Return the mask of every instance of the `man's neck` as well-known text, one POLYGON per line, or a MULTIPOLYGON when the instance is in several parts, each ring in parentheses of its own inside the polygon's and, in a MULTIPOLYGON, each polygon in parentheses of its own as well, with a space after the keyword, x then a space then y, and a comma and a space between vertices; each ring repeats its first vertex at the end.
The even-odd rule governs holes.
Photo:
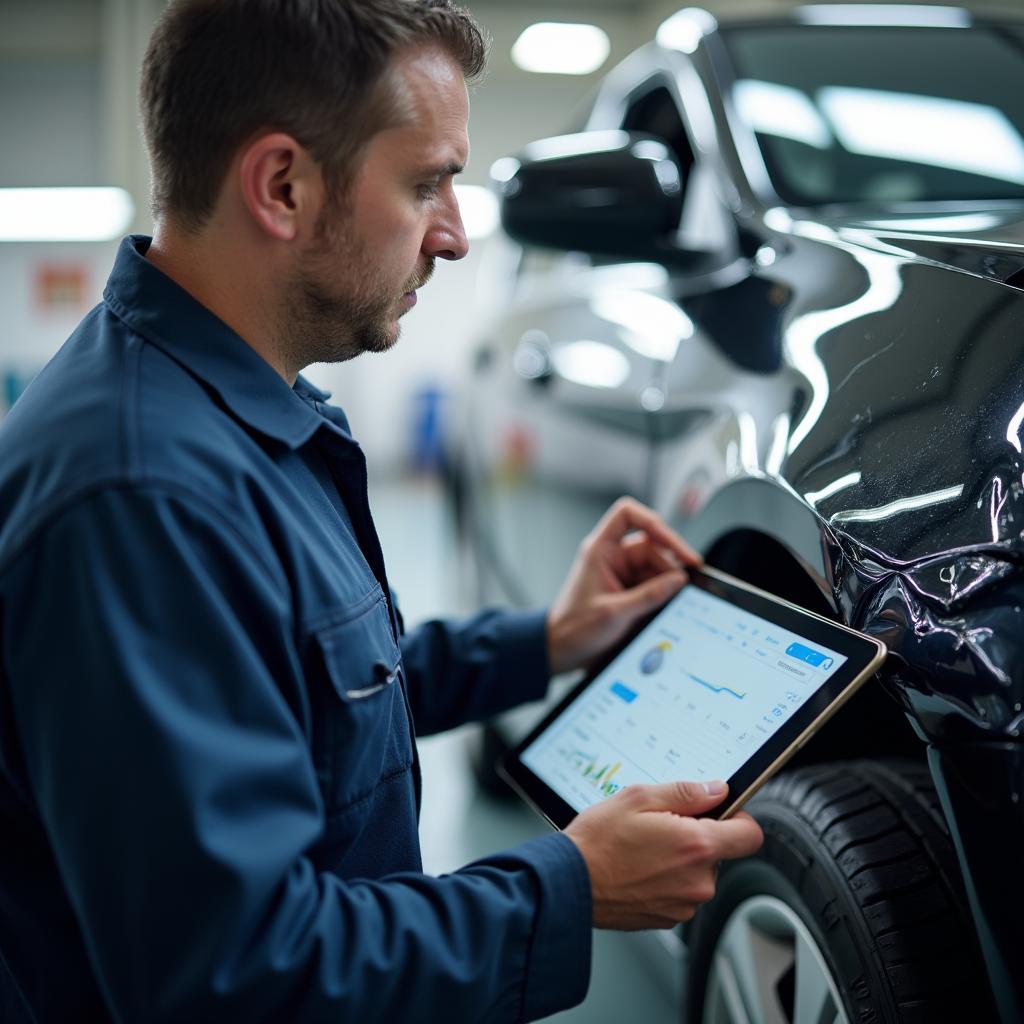
POLYGON ((297 373, 285 366, 275 343, 274 307, 271 298, 274 290, 265 278, 266 266, 259 260, 245 258, 246 246, 235 244, 226 247, 216 243, 217 231, 208 227, 198 233, 187 232, 169 223, 160 223, 156 228, 151 245, 146 254, 148 260, 231 328, 292 387, 297 373))

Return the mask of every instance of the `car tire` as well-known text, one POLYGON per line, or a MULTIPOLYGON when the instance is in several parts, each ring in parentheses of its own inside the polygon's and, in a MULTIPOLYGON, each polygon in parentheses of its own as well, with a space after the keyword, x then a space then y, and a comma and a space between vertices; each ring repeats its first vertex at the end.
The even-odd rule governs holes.
POLYGON ((935 1024, 996 1019, 968 911, 953 846, 926 767, 918 762, 889 760, 820 764, 788 773, 769 783, 749 806, 765 833, 765 844, 756 856, 722 866, 716 896, 686 928, 690 965, 686 1020, 695 1024, 785 1024, 796 1020, 851 1024, 935 1024))

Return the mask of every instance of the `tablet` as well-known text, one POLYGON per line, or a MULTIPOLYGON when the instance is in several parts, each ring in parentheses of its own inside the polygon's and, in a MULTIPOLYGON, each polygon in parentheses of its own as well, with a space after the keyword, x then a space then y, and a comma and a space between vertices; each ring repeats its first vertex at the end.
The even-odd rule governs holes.
POLYGON ((729 783, 729 797, 709 815, 721 819, 733 814, 883 663, 887 650, 879 641, 804 610, 710 568, 689 571, 690 582, 580 684, 499 764, 499 773, 557 828, 565 827, 577 813, 632 784, 722 779, 729 783))

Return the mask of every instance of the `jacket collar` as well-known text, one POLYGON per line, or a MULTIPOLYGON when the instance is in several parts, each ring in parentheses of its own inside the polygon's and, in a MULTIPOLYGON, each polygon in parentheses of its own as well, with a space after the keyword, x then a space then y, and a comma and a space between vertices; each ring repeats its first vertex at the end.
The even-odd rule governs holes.
POLYGON ((330 396, 299 377, 293 390, 249 344, 190 294, 144 257, 152 238, 134 234, 122 240, 102 298, 116 316, 215 391, 231 412, 248 426, 295 449, 308 441, 325 424, 340 430, 340 422, 320 416, 308 402, 325 402, 330 396))

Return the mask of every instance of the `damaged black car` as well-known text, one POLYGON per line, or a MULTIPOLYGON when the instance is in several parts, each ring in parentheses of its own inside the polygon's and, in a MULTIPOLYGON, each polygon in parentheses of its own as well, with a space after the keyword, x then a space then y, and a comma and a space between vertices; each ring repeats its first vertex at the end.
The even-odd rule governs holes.
MULTIPOLYGON (((1024 147, 1024 24, 947 7, 806 6, 780 17, 722 23, 700 9, 683 10, 604 80, 578 133, 539 141, 494 166, 507 242, 509 299, 477 349, 459 464, 462 520, 476 556, 480 597, 531 604, 551 597, 580 537, 619 493, 631 493, 656 508, 714 565, 791 601, 878 637, 890 650, 887 666, 750 805, 767 836, 759 856, 722 867, 718 896, 681 932, 689 1021, 1024 1021, 1024 147)), ((490 748, 517 730, 499 722, 488 736, 490 748)))

